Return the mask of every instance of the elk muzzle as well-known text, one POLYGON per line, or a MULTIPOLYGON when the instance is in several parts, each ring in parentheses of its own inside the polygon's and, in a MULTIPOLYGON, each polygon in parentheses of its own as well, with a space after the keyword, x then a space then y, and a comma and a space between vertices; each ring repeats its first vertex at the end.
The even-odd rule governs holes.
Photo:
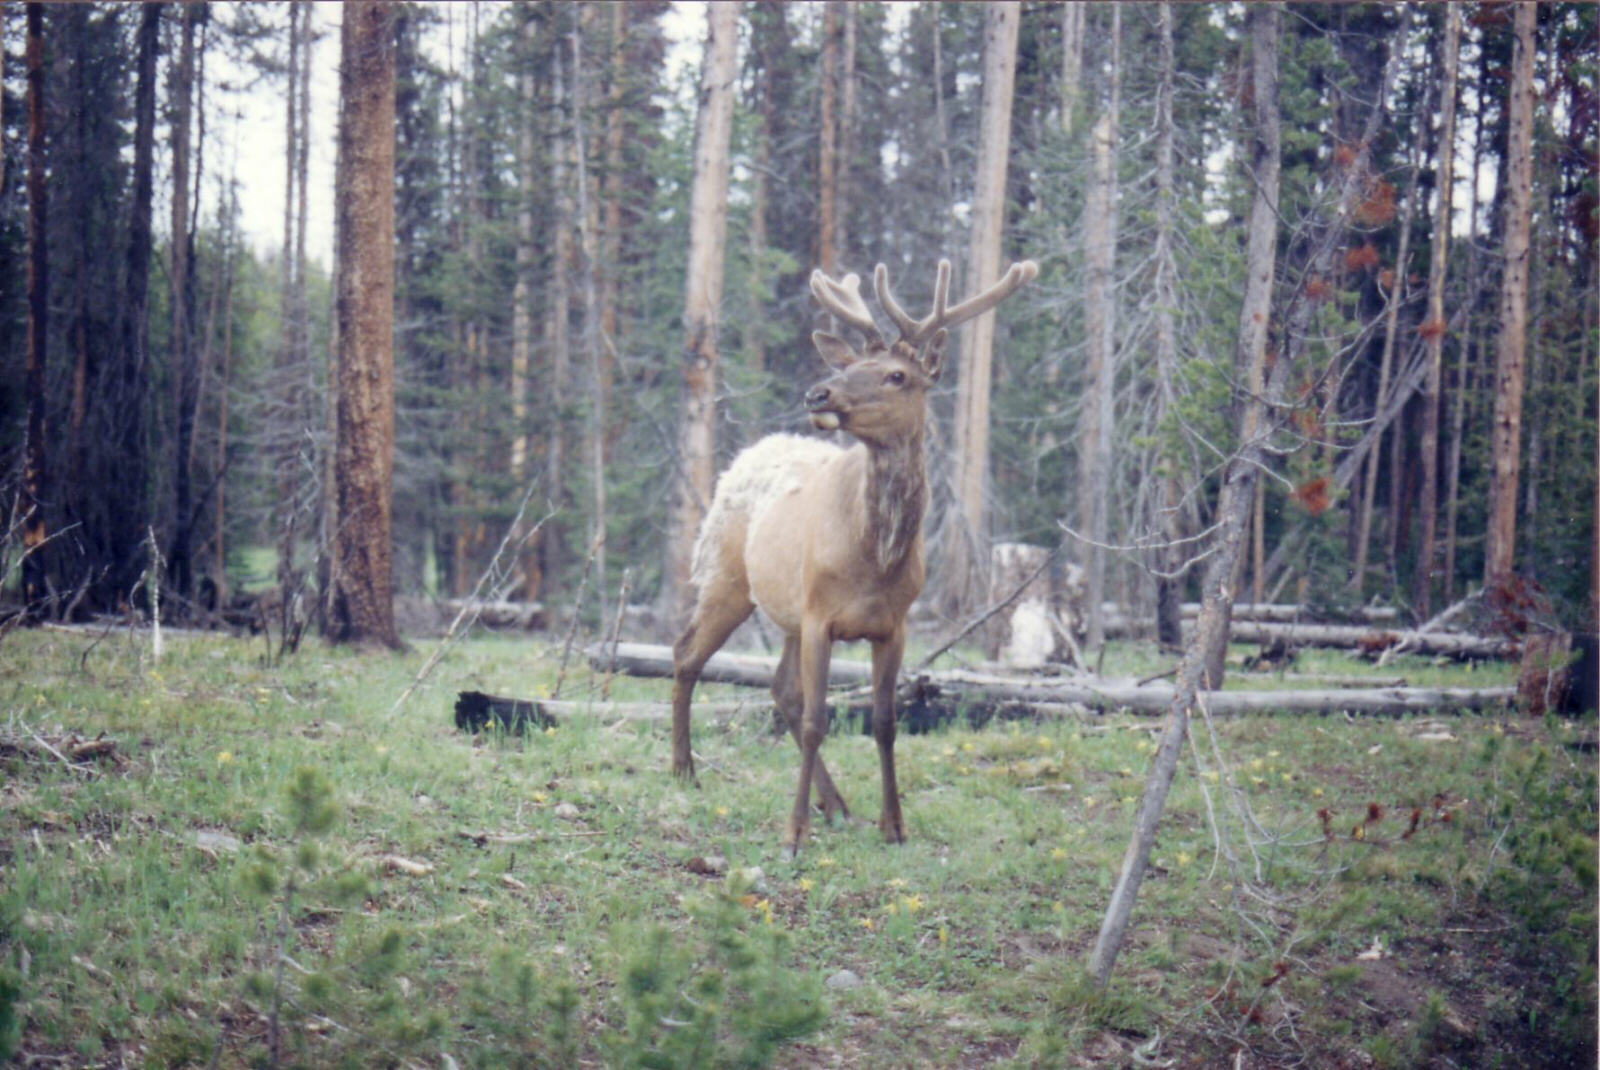
POLYGON ((826 382, 812 387, 806 394, 804 399, 813 427, 819 430, 828 431, 837 430, 841 425, 841 413, 832 407, 835 403, 833 392, 826 382))

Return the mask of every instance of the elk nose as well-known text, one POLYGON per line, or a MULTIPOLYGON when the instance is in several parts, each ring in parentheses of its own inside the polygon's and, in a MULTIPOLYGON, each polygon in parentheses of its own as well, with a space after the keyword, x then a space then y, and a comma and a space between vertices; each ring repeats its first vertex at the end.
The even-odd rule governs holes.
POLYGON ((830 389, 825 385, 818 385, 810 389, 805 396, 805 404, 809 410, 817 410, 826 404, 830 397, 830 389))

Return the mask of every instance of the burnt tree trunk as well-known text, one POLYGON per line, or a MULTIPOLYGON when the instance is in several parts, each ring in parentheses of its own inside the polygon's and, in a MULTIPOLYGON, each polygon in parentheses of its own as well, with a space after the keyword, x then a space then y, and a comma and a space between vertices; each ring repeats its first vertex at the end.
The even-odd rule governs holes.
POLYGON ((391 521, 394 426, 393 366, 395 46, 391 6, 373 0, 353 0, 345 6, 341 37, 341 110, 339 128, 341 184, 336 201, 338 233, 337 313, 340 347, 337 406, 336 470, 338 571, 332 621, 334 641, 401 647, 394 625, 391 521))
POLYGON ((28 136, 27 198, 28 202, 27 340, 25 373, 26 423, 22 484, 15 515, 21 519, 23 552, 22 577, 24 603, 30 613, 38 613, 49 593, 44 547, 48 534, 45 503, 49 494, 45 432, 46 401, 45 376, 48 348, 49 306, 48 205, 45 110, 45 45, 43 37, 44 4, 30 2, 26 7, 26 61, 28 136))

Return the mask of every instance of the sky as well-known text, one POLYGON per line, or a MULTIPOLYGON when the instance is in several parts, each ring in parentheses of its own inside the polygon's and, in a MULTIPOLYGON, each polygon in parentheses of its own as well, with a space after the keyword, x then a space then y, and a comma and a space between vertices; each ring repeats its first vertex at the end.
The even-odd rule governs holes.
MULTIPOLYGON (((251 74, 219 53, 208 78, 211 93, 220 82, 250 88, 229 94, 229 108, 238 114, 223 126, 223 158, 208 160, 207 166, 237 176, 241 203, 241 226, 248 242, 258 254, 281 246, 285 189, 286 103, 283 79, 260 80, 250 85, 251 74)), ((313 31, 321 37, 313 44, 310 120, 311 151, 308 162, 308 185, 307 256, 327 269, 332 263, 334 218, 333 203, 338 86, 339 30, 343 4, 312 3, 313 31)), ((662 19, 669 44, 668 61, 674 68, 697 65, 705 30, 704 1, 679 0, 662 19)), ((466 26, 466 4, 435 3, 444 18, 454 20, 454 41, 459 50, 466 26)), ((441 25, 424 46, 438 63, 449 65, 446 28, 441 25)), ((213 186, 206 191, 208 212, 214 211, 219 191, 213 186)), ((481 18, 487 21, 502 4, 481 4, 481 18)), ((287 50, 286 38, 280 36, 279 48, 287 50)))

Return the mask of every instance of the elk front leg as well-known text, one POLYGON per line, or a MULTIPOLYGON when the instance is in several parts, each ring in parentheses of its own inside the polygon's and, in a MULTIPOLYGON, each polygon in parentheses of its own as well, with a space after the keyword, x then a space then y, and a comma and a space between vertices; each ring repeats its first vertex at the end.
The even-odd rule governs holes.
POLYGON ((785 839, 787 856, 791 859, 796 857, 809 829, 809 803, 813 781, 819 761, 818 752, 827 730, 826 696, 831 645, 825 622, 806 621, 802 624, 799 657, 799 673, 803 696, 803 709, 800 733, 801 764, 796 794, 785 839))
POLYGON ((904 843, 905 836, 896 780, 893 748, 896 734, 895 690, 905 642, 903 625, 890 640, 872 643, 873 733, 879 751, 882 788, 882 809, 879 826, 887 843, 904 843))
MULTIPOLYGON (((800 640, 795 636, 787 636, 771 690, 776 704, 795 743, 803 752, 802 733, 804 698, 798 670, 800 640)), ((836 814, 849 818, 849 809, 830 776, 822 757, 819 752, 814 772, 814 785, 817 802, 830 826, 836 814)))
POLYGON ((702 593, 691 621, 674 645, 674 683, 672 695, 672 773, 693 783, 695 775, 690 739, 690 710, 693 691, 704 665, 754 609, 746 591, 734 584, 725 584, 702 593))

